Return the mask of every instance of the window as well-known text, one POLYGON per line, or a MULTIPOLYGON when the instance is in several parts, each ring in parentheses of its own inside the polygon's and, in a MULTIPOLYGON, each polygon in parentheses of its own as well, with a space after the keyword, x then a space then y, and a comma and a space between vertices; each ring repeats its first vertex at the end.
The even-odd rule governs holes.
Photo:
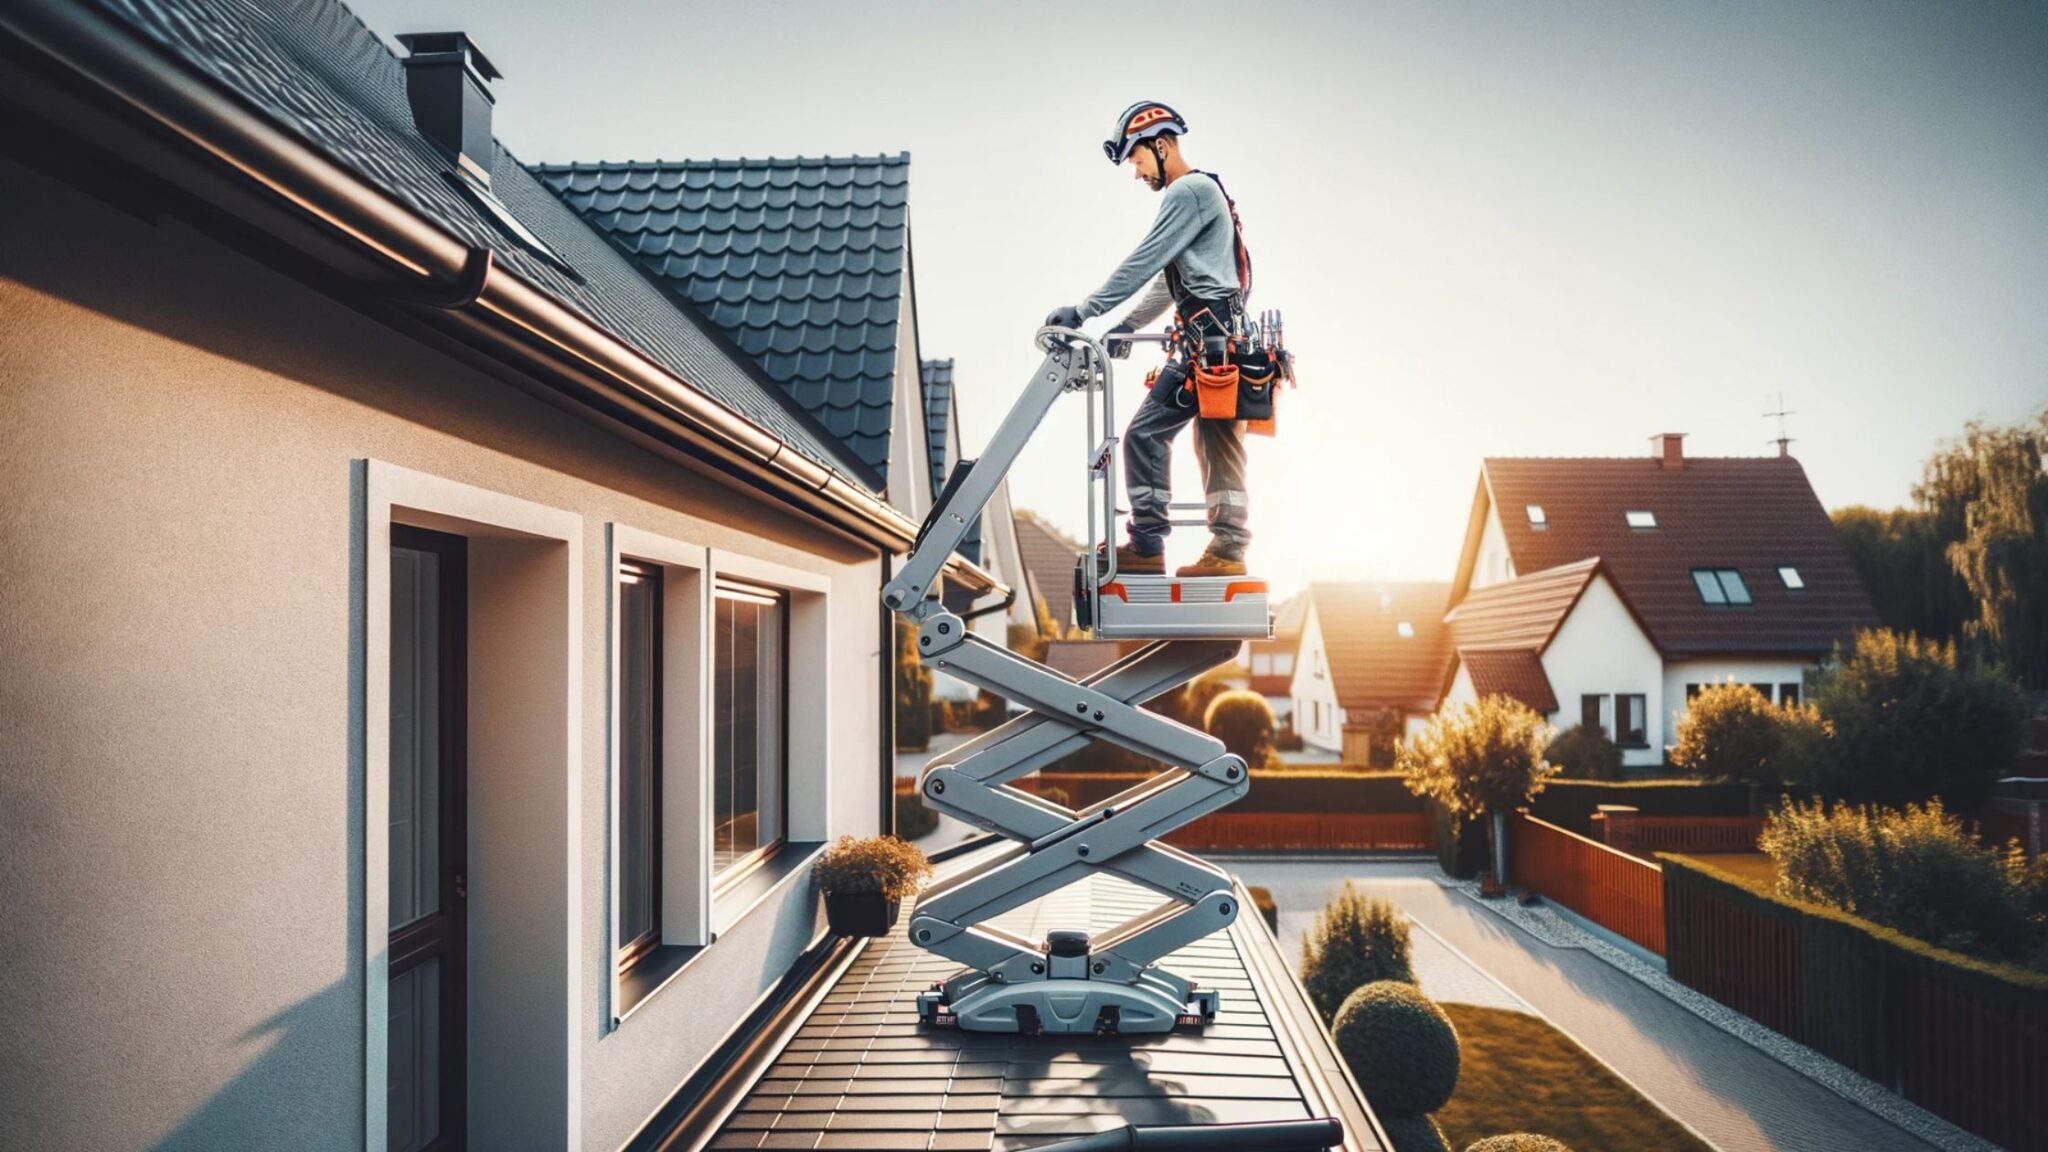
POLYGON ((1273 655, 1273 674, 1282 676, 1291 675, 1293 670, 1293 654, 1289 652, 1283 652, 1273 655))
POLYGON ((1703 602, 1710 605, 1723 606, 1747 606, 1753 602, 1740 573, 1734 569, 1694 569, 1691 574, 1703 602))
POLYGON ((1398 622, 1397 627, 1397 632, 1400 637, 1404 639, 1414 638, 1415 632, 1414 627, 1410 621, 1403 620, 1398 622))
POLYGON ((1541 530, 1547 528, 1547 518, 1543 506, 1536 504, 1528 504, 1525 509, 1529 524, 1534 529, 1541 530))
POLYGON ((1658 526, 1654 513, 1646 510, 1630 510, 1625 512, 1625 519, 1629 528, 1633 530, 1655 530, 1658 526))
POLYGON ((1254 676, 1268 676, 1272 675, 1273 658, 1270 654, 1261 653, 1252 655, 1251 660, 1250 674, 1254 676))
POLYGON ((781 593, 755 586, 721 581, 715 591, 712 662, 713 692, 713 867, 715 887, 736 880, 774 852, 785 838, 787 778, 785 730, 787 711, 786 599, 781 593))
POLYGON ((1614 738, 1617 744, 1624 747, 1646 747, 1648 743, 1646 724, 1647 717, 1646 696, 1642 694, 1623 694, 1615 697, 1616 730, 1614 738))
POLYGON ((1804 591, 1805 585, 1802 576, 1797 568, 1792 566, 1780 566, 1777 571, 1785 588, 1790 591, 1804 591))
POLYGON ((1773 698, 1773 690, 1774 686, 1770 683, 1753 683, 1749 686, 1762 697, 1766 702, 1770 702, 1773 698))
POLYGON ((1689 704, 1698 697, 1705 685, 1698 683, 1689 683, 1685 685, 1685 698, 1689 704))
POLYGON ((1581 724, 1590 729, 1605 730, 1605 723, 1603 717, 1605 696, 1596 694, 1590 694, 1581 696, 1581 724))
POLYGON ((660 566, 621 560, 618 571, 617 605, 619 633, 618 710, 618 754, 619 918, 617 962, 621 971, 628 970, 660 945, 662 936, 660 919, 662 862, 661 793, 661 707, 663 580, 660 566))
POLYGON ((1326 668, 1323 651, 1319 647, 1315 652, 1315 659, 1313 676, 1318 679, 1326 679, 1326 668))
POLYGON ((1779 683, 1778 688, 1778 702, 1782 705, 1797 705, 1801 702, 1802 687, 1801 683, 1779 683))

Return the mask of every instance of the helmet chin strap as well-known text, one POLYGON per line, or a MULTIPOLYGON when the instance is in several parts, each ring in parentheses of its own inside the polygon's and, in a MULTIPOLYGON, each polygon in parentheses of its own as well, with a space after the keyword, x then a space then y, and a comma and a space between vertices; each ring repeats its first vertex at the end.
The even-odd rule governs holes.
POLYGON ((1166 184, 1165 163, 1163 152, 1159 138, 1155 137, 1142 142, 1155 159, 1156 177, 1150 182, 1153 191, 1163 191, 1166 184))

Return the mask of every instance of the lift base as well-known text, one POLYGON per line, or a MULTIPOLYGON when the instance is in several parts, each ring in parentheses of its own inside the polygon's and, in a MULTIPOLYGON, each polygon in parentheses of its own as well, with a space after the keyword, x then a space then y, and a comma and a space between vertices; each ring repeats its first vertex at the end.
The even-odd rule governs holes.
POLYGON ((919 1019, 926 1025, 959 1027, 968 1031, 1030 1035, 1055 1034, 1125 1035, 1166 1033, 1178 1027, 1198 1029, 1213 1021, 1221 1000, 1216 990, 1193 990, 1185 1000, 1177 999, 1165 981, 1144 981, 1127 984, 1076 978, 1045 980, 1016 985, 995 983, 976 971, 961 974, 972 989, 949 1001, 948 982, 918 996, 919 1019))

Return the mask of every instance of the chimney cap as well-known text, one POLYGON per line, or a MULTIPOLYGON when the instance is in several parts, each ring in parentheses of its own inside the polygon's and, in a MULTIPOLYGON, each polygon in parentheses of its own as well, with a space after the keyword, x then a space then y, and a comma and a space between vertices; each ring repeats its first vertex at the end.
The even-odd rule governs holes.
POLYGON ((501 79, 502 75, 467 35, 459 30, 451 32, 407 33, 397 34, 396 39, 409 50, 408 63, 427 57, 449 54, 464 55, 485 80, 501 79))

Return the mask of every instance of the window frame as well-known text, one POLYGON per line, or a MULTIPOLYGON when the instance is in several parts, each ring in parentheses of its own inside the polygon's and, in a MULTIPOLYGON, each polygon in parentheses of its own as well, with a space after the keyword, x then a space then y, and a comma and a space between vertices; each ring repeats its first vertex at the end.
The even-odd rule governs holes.
POLYGON ((1806 592, 1807 586, 1803 574, 1795 564, 1780 564, 1775 567, 1782 587, 1788 594, 1797 595, 1806 592))
POLYGON ((1649 713, 1646 693, 1616 693, 1614 697, 1614 728, 1613 739, 1617 746, 1626 749, 1642 749, 1650 746, 1649 731, 1649 713), (1640 728, 1634 739, 1624 738, 1631 734, 1624 730, 1626 712, 1624 703, 1633 701, 1635 713, 1639 720, 1640 728))
MULTIPOLYGON (((650 840, 647 850, 651 858, 649 929, 630 941, 614 940, 614 964, 621 976, 652 960, 664 943, 663 900, 666 828, 663 803, 666 760, 663 751, 665 702, 664 697, 666 647, 664 643, 666 566, 653 561, 622 555, 612 567, 615 603, 624 602, 619 589, 629 571, 650 589, 651 600, 649 649, 650 675, 648 684, 650 729, 648 736, 651 758, 646 803, 650 810, 650 840)), ((620 843, 619 892, 616 925, 624 923, 624 843, 625 827, 623 771, 622 763, 615 820, 620 843)), ((620 750, 624 750, 623 664, 615 694, 620 750)), ((621 610, 618 621, 621 637, 619 660, 624 660, 623 632, 625 616, 621 610)))
POLYGON ((713 579, 707 599, 713 616, 707 631, 707 669, 712 703, 706 726, 713 753, 706 767, 706 780, 715 798, 718 767, 715 754, 718 717, 716 703, 718 661, 716 612, 719 600, 730 598, 754 602, 771 601, 777 609, 780 673, 777 770, 781 778, 777 791, 777 836, 720 868, 716 860, 716 801, 708 815, 712 834, 706 845, 713 902, 730 894, 781 852, 790 842, 790 676, 791 598, 788 591, 754 581, 720 574, 713 579))
POLYGON ((1688 570, 1703 605, 1713 608, 1742 609, 1753 607, 1757 601, 1738 567, 1699 567, 1688 570), (1741 599, 1735 598, 1738 591, 1741 599))

